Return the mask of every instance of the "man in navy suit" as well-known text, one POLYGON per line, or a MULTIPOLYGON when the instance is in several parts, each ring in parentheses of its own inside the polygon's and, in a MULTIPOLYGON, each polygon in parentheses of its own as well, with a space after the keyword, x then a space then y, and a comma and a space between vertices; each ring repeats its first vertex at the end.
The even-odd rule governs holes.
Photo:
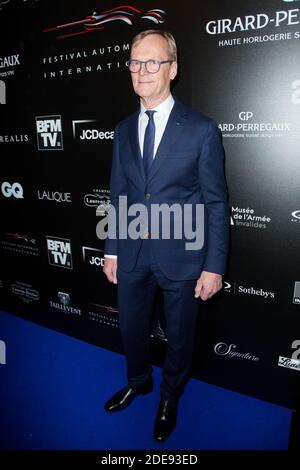
POLYGON ((117 228, 117 234, 106 239, 104 272, 110 282, 118 284, 118 304, 121 333, 127 362, 127 372, 128 384, 105 404, 105 410, 111 412, 125 408, 139 395, 152 391, 151 367, 149 363, 149 335, 152 301, 158 286, 163 291, 168 347, 163 370, 163 380, 161 386, 161 398, 154 426, 154 438, 158 441, 166 440, 176 425, 177 405, 192 362, 196 320, 200 299, 207 300, 222 288, 222 275, 225 271, 228 246, 229 216, 224 172, 223 151, 219 131, 214 121, 184 105, 170 94, 170 84, 177 74, 177 54, 175 40, 171 34, 160 30, 148 30, 137 35, 133 40, 128 64, 135 93, 140 97, 140 110, 116 125, 111 180, 111 208, 119 220, 120 200, 126 198, 128 208, 142 205, 150 212, 153 207, 170 207, 168 223, 171 231, 186 224, 181 218, 186 207, 195 235, 200 226, 203 234, 203 243, 193 243, 184 229, 181 236, 162 236, 162 228, 157 229, 150 217, 139 217, 140 237, 133 236, 129 229, 134 211, 120 217, 123 221, 117 228), (124 229, 124 223, 128 229, 127 237, 118 232, 124 229), (173 211, 174 205, 183 211, 173 211), (202 207, 204 212, 196 210, 202 207))

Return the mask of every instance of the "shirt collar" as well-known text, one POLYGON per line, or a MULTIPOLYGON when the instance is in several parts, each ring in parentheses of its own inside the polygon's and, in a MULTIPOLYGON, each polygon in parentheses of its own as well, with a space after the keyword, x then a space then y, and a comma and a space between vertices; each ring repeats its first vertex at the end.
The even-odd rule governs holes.
MULTIPOLYGON (((157 112, 164 114, 169 115, 173 107, 174 103, 174 99, 172 95, 170 94, 165 100, 156 107, 152 109, 155 110, 157 112)), ((142 117, 147 110, 143 104, 141 102, 140 107, 140 117, 142 117)))

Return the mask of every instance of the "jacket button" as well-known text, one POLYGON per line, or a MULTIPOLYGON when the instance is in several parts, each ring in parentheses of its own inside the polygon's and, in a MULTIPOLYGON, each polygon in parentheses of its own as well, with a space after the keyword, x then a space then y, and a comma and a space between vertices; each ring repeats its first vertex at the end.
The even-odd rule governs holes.
POLYGON ((150 199, 151 195, 150 193, 146 193, 145 195, 146 199, 150 199))

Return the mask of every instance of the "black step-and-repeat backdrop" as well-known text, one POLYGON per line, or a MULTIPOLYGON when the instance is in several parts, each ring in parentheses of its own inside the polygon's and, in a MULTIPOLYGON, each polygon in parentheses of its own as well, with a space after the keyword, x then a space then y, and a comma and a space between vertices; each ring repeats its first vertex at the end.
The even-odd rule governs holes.
MULTIPOLYGON (((1 217, 0 242, 0 307, 27 319, 116 351, 122 351, 119 333, 116 287, 107 283, 102 272, 104 243, 96 236, 97 223, 107 214, 110 198, 108 185, 115 124, 138 107, 126 66, 131 38, 138 32, 150 28, 163 28, 172 32, 177 39, 180 59, 180 75, 174 88, 174 95, 188 104, 214 118, 222 131, 226 157, 226 169, 232 215, 231 255, 222 293, 207 303, 200 314, 194 369, 194 377, 293 408, 299 407, 300 362, 300 0, 228 0, 176 2, 172 0, 117 1, 1 0, 0 5, 0 156, 1 162, 0 185, 1 217)), ((154 362, 160 363, 166 346, 161 300, 158 295, 151 336, 154 362)))

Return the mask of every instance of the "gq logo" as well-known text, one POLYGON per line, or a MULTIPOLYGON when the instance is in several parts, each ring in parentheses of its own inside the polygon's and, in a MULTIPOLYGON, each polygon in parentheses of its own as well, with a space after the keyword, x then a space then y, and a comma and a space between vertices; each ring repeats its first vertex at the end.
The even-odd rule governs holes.
POLYGON ((19 183, 15 182, 16 183, 11 184, 7 182, 3 182, 1 186, 1 190, 3 195, 8 198, 13 196, 14 197, 17 199, 23 199, 23 189, 21 185, 19 183))
POLYGON ((71 243, 69 239, 57 238, 47 236, 48 259, 50 265, 61 267, 69 269, 73 269, 72 262, 71 243))
POLYGON ((36 126, 37 134, 38 150, 63 150, 63 139, 62 132, 61 115, 54 115, 52 116, 46 116, 36 117, 36 126))
POLYGON ((294 81, 293 81, 291 86, 294 91, 291 96, 291 100, 293 104, 298 105, 296 104, 300 104, 300 80, 296 80, 294 81))
POLYGON ((6 86, 4 81, 2 80, 0 80, 0 104, 6 104, 6 86))
POLYGON ((239 119, 243 121, 247 121, 251 119, 253 117, 253 113, 249 111, 243 111, 239 113, 239 119))

